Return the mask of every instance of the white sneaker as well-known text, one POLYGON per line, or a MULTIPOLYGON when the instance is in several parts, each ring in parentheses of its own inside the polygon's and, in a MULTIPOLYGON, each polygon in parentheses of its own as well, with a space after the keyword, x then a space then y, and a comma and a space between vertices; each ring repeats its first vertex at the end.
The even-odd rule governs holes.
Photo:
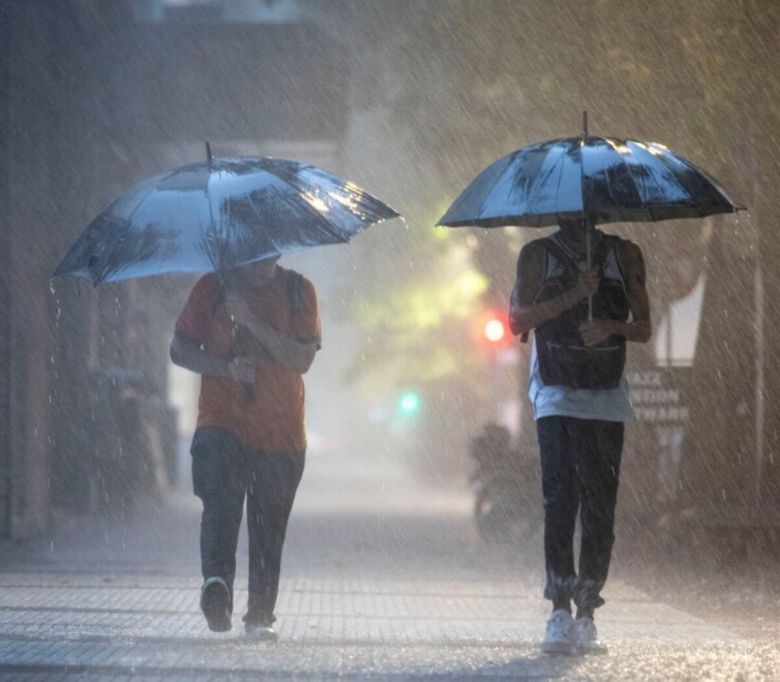
POLYGON ((553 612, 547 623, 545 634, 541 647, 542 653, 553 654, 569 654, 573 652, 575 645, 574 621, 570 613, 564 609, 558 609, 553 612))
POLYGON ((607 654, 607 647, 598 640, 597 628, 593 620, 589 618, 585 617, 576 619, 573 626, 575 643, 578 652, 585 654, 607 654))
POLYGON ((276 630, 270 624, 256 623, 248 623, 245 624, 245 632, 248 637, 259 641, 274 642, 278 640, 279 636, 276 630))

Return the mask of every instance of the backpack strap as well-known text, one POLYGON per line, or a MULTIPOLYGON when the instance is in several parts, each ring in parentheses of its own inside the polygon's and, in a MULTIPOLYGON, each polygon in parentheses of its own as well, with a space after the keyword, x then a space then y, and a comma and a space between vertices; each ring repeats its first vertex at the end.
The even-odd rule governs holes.
MULTIPOLYGON (((579 274, 579 268, 577 263, 571 255, 559 244, 552 237, 548 237, 544 242, 549 253, 553 255, 574 278, 576 280, 579 274)), ((597 241, 593 249, 591 257, 591 266, 599 270, 603 269, 607 259, 610 249, 620 239, 612 235, 602 234, 601 238, 597 241)))
POLYGON ((217 280, 213 290, 213 313, 224 302, 227 294, 227 283, 222 273, 217 273, 216 276, 217 280))
MULTIPOLYGON (((543 241, 547 252, 548 260, 550 256, 554 257, 561 265, 566 273, 572 280, 576 282, 580 272, 578 264, 570 254, 551 237, 549 237, 543 241)), ((545 270, 544 278, 547 276, 547 271, 545 270)))
POLYGON ((620 240, 618 236, 604 234, 594 248, 592 256, 592 266, 603 272, 610 251, 620 240))
MULTIPOLYGON (((556 258, 572 278, 576 280, 579 274, 579 269, 576 263, 563 248, 550 237, 542 239, 545 249, 545 260, 541 284, 543 284, 546 278, 550 255, 556 258)), ((520 341, 524 344, 528 342, 530 336, 530 332, 523 332, 520 337, 520 341)))
POLYGON ((290 270, 288 278, 288 294, 291 313, 296 314, 303 308, 303 291, 304 277, 299 273, 290 270))

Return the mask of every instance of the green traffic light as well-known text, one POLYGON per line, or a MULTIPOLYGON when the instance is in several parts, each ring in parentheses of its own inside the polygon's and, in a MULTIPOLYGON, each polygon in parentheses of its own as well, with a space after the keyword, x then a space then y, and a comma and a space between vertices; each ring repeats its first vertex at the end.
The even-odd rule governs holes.
POLYGON ((419 409, 421 405, 421 400, 419 395, 411 390, 401 395, 398 402, 398 407, 401 414, 408 416, 415 414, 419 409))

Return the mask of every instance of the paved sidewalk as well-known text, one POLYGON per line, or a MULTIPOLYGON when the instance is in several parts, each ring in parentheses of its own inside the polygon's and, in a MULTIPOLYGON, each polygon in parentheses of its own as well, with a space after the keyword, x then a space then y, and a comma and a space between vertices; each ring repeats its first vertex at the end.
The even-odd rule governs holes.
MULTIPOLYGON (((513 674, 529 676, 585 675, 606 673, 618 665, 622 675, 665 678, 672 662, 680 673, 696 679, 703 662, 745 666, 745 672, 768 676, 778 661, 768 647, 750 645, 731 632, 652 601, 622 584, 615 587, 612 605, 604 609, 602 632, 611 645, 612 655, 602 659, 551 659, 538 655, 537 644, 546 609, 530 592, 527 582, 507 582, 497 586, 457 581, 436 583, 395 580, 292 580, 285 583, 278 609, 281 643, 274 646, 247 641, 239 629, 224 635, 209 633, 197 611, 198 580, 92 578, 65 579, 47 574, 33 576, 6 574, 1 578, 0 617, 0 659, 7 672, 11 666, 108 672, 131 671, 160 674, 164 671, 181 675, 267 671, 280 674, 304 673, 314 677, 375 674, 408 677, 434 675, 465 678, 513 674), (749 651, 758 657, 752 662, 745 658, 749 651)), ((237 614, 245 607, 246 592, 238 592, 237 614)))
MULTIPOLYGON (((604 609, 602 633, 611 646, 610 656, 586 659, 551 659, 538 654, 537 642, 546 611, 522 581, 491 586, 473 582, 436 583, 392 580, 292 580, 285 583, 278 609, 281 643, 272 645, 248 642, 239 629, 221 636, 207 631, 196 608, 198 580, 95 578, 89 577, 67 580, 46 574, 33 576, 8 574, 2 576, 0 606, 0 671, 76 672, 89 670, 111 677, 127 672, 190 677, 265 672, 310 679, 374 675, 402 679, 436 676, 449 679, 515 675, 536 677, 616 675, 620 679, 704 679, 706 672, 712 679, 731 679, 739 671, 755 679, 776 679, 779 660, 776 644, 747 641, 728 631, 652 601, 623 585, 614 586, 612 604, 604 609)), ((238 592, 238 614, 245 604, 246 593, 238 592)))
MULTIPOLYGON (((598 612, 601 635, 610 645, 609 656, 549 658, 537 649, 548 607, 539 596, 540 577, 538 547, 516 552, 481 545, 471 527, 468 498, 427 492, 416 494, 408 480, 386 481, 382 492, 351 485, 349 494, 322 485, 328 472, 314 463, 302 490, 290 529, 278 610, 280 643, 262 644, 246 640, 239 625, 247 594, 238 589, 234 632, 210 634, 198 612, 197 505, 188 496, 174 497, 165 507, 147 512, 126 523, 108 521, 23 545, 4 544, 0 570, 0 678, 36 681, 52 679, 172 679, 177 680, 274 679, 469 680, 484 678, 543 679, 780 679, 780 654, 773 630, 745 635, 724 624, 708 622, 653 599, 619 579, 609 582, 606 606, 598 612)), ((245 566, 241 565, 236 583, 245 585, 245 566)))

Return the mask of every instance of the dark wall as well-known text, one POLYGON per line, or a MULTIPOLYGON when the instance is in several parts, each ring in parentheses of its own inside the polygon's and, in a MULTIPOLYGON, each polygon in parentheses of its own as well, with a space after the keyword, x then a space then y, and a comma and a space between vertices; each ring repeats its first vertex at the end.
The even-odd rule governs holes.
MULTIPOLYGON (((8 210, 2 210, 0 214, 0 312, 0 361, 0 442, 0 537, 8 534, 10 527, 10 347, 10 276, 9 267, 10 245, 10 226, 8 210)), ((10 14, 8 5, 4 4, 0 6, 0 207, 8 207, 10 195, 9 190, 9 115, 10 103, 9 98, 10 72, 9 65, 10 47, 10 14)))
POLYGON ((48 475, 50 439, 52 328, 49 306, 48 264, 55 255, 51 228, 57 224, 56 207, 47 200, 51 187, 52 168, 50 162, 54 130, 49 102, 57 75, 49 70, 49 48, 44 27, 48 18, 49 6, 43 3, 5 3, 5 22, 7 58, 3 60, 7 81, 3 90, 5 117, 4 191, 7 201, 3 208, 6 267, 2 273, 7 283, 1 316, 8 326, 5 338, 8 353, 2 357, 8 364, 4 377, 8 397, 3 419, 7 425, 4 457, 9 485, 6 490, 5 507, 9 512, 5 525, 7 532, 24 534, 39 528, 46 522, 48 510, 48 475))

